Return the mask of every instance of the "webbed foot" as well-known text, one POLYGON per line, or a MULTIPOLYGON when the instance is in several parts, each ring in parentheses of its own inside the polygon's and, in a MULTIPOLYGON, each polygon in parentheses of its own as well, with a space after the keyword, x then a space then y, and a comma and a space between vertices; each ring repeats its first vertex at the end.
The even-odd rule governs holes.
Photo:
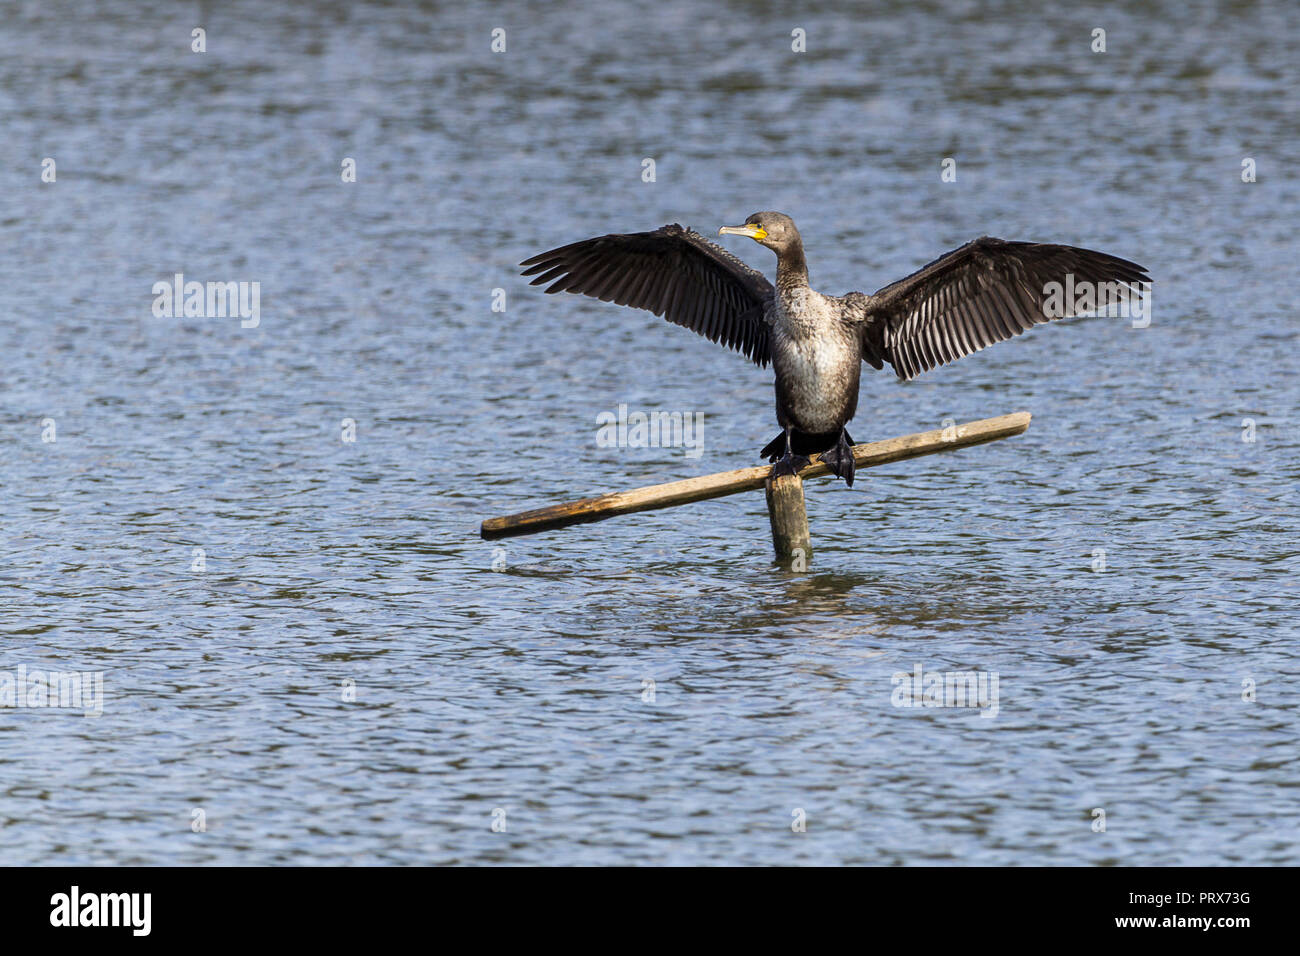
POLYGON ((787 454, 775 463, 771 473, 772 478, 786 475, 797 475, 800 470, 810 464, 810 460, 807 456, 787 454))
POLYGON ((848 487, 852 487, 855 474, 855 463, 852 452, 852 441, 846 430, 842 429, 837 444, 820 455, 820 460, 826 464, 832 473, 844 479, 848 487))

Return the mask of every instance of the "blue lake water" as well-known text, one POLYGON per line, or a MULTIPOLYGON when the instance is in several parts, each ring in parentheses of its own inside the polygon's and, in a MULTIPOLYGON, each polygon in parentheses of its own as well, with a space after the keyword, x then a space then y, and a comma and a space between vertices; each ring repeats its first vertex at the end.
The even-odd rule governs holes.
MULTIPOLYGON (((1029 14, 1017 3, 831 4, 819 12, 769 3, 546 4, 11 4, 0 28, 0 349, 0 672, 101 672, 104 710, 0 707, 0 864, 1299 864, 1300 321, 1295 313, 1300 6, 1257 2, 1198 12, 1169 1, 1029 14), (709 234, 762 208, 790 213, 802 229, 816 289, 873 291, 979 234, 1082 245, 1140 261, 1156 278, 1149 328, 1106 317, 1067 320, 900 385, 889 372, 864 375, 855 439, 885 438, 1025 409, 1035 416, 1024 436, 808 486, 814 565, 803 575, 776 569, 760 492, 499 543, 478 539, 481 519, 571 498, 752 465, 775 427, 770 372, 648 314, 530 288, 515 265, 530 254, 588 236, 682 222, 709 234), (260 319, 155 317, 152 286, 179 273, 192 280, 260 282, 260 319), (597 447, 597 415, 619 408, 703 414, 702 449, 597 447), (998 675, 998 709, 896 707, 894 675, 916 670, 998 675)), ((736 237, 727 246, 771 275, 772 254, 736 237)))

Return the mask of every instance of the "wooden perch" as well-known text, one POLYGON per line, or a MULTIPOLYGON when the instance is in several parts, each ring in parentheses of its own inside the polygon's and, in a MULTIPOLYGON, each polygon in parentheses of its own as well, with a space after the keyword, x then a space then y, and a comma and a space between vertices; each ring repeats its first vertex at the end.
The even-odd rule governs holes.
MULTIPOLYGON (((773 467, 766 465, 719 473, 613 493, 486 520, 481 525, 481 536, 488 540, 531 534, 633 513, 664 508, 765 487, 773 467)), ((860 469, 982 443, 1020 434, 1026 430, 1032 417, 1025 411, 951 427, 853 446, 855 465, 860 469)), ((788 489, 769 490, 769 504, 779 557, 783 540, 789 544, 800 539, 798 519, 802 517, 802 540, 806 549, 808 537, 801 482, 788 489), (792 508, 797 501, 799 515, 790 515, 782 502, 789 502, 792 508)), ((810 465, 801 470, 796 480, 828 475, 830 470, 816 456, 810 465)))
POLYGON ((775 553, 779 562, 807 566, 811 558, 811 544, 802 481, 796 474, 769 478, 765 483, 767 504, 775 553))

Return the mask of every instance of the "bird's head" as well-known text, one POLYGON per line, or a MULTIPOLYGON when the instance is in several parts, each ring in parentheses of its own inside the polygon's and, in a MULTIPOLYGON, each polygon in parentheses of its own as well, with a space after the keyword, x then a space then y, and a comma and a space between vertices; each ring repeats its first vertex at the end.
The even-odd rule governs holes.
POLYGON ((767 211, 755 213, 747 218, 742 226, 724 226, 719 229, 719 235, 737 235, 746 236, 775 251, 779 255, 801 245, 799 233, 792 219, 788 216, 778 212, 767 211))

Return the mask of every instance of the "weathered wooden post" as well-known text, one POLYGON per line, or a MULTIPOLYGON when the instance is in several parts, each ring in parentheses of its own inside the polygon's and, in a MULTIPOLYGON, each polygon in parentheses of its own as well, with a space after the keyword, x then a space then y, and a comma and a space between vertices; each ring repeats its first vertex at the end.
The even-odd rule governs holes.
MULTIPOLYGON (((812 556, 802 480, 831 474, 830 469, 816 457, 796 475, 772 479, 770 465, 734 470, 583 499, 482 521, 480 534, 486 540, 529 534, 603 520, 620 515, 665 508, 765 487, 774 547, 779 561, 799 567, 800 549, 804 569, 812 556)), ((1032 417, 1025 411, 936 430, 857 445, 851 449, 858 470, 875 466, 979 444, 1020 434, 1026 430, 1032 417)))
POLYGON ((810 535, 806 511, 802 480, 797 474, 768 478, 766 482, 766 498, 776 559, 783 564, 794 564, 799 571, 805 569, 811 559, 810 535))

